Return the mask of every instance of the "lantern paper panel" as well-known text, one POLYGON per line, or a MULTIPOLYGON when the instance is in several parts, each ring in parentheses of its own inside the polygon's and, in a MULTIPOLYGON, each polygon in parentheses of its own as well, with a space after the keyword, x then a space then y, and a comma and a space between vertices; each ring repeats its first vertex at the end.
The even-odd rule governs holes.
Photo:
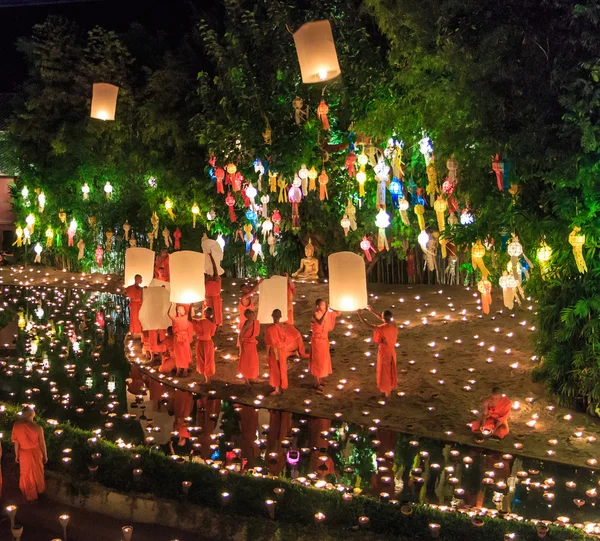
POLYGON ((328 259, 329 273, 329 300, 331 308, 339 311, 348 312, 366 308, 368 303, 365 262, 361 256, 352 252, 340 252, 329 255, 328 259))
POLYGON ((206 238, 202 242, 202 251, 205 255, 205 273, 213 276, 213 269, 212 262, 208 254, 212 254, 217 268, 218 275, 223 275, 225 272, 221 265, 223 258, 223 251, 220 244, 215 240, 206 238))
POLYGON ((170 295, 168 289, 161 287, 146 287, 143 292, 143 299, 142 306, 139 313, 139 318, 144 331, 166 329, 171 325, 171 321, 168 315, 170 304, 170 295))
POLYGON ((93 90, 90 116, 93 118, 106 121, 107 120, 115 120, 116 104, 119 87, 108 83, 93 83, 93 90))
POLYGON ((262 324, 267 324, 274 323, 271 314, 275 309, 279 309, 282 315, 281 322, 287 321, 288 308, 287 301, 287 278, 283 276, 274 276, 266 280, 264 280, 260 283, 259 290, 258 321, 262 324))
POLYGON ((138 274, 142 276, 142 286, 148 286, 153 279, 154 271, 155 252, 146 248, 136 247, 134 248, 128 248, 125 253, 124 287, 127 287, 134 284, 135 276, 138 274))
POLYGON ((300 66, 303 83, 308 84, 328 81, 338 76, 341 72, 338 60, 330 22, 326 19, 303 24, 293 35, 300 66))
POLYGON ((187 304, 199 302, 205 300, 205 285, 204 281, 205 259, 205 255, 201 253, 192 251, 185 250, 177 252, 171 254, 169 258, 171 291, 170 296, 171 302, 187 304))

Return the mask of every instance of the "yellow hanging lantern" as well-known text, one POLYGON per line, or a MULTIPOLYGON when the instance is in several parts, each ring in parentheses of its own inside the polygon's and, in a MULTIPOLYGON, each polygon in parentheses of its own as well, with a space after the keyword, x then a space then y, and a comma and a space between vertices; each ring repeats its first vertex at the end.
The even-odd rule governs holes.
POLYGON ((330 22, 326 20, 321 20, 306 23, 299 28, 293 35, 302 77, 302 81, 306 84, 324 82, 339 76, 341 72, 338 60, 330 22))
POLYGON ((173 221, 175 220, 175 216, 173 212, 173 203, 171 199, 168 197, 165 201, 165 208, 167 211, 170 217, 173 221))
POLYGON ((113 121, 115 119, 116 105, 119 87, 106 83, 94 83, 93 88, 91 108, 91 118, 99 119, 105 121, 109 120, 113 121))
POLYGON ((318 173, 314 166, 312 166, 308 173, 309 183, 309 191, 315 191, 316 189, 316 180, 318 176, 318 173))
POLYGON ((21 331, 22 330, 25 328, 26 324, 26 320, 22 311, 19 311, 18 316, 18 327, 21 331))
MULTIPOLYGON (((448 206, 447 202, 439 195, 434 204, 434 211, 435 209, 438 225, 438 229, 442 235, 445 228, 445 224, 444 213, 447 210, 448 206)), ((440 241, 442 257, 446 257, 447 253, 446 248, 447 240, 443 238, 440 241)))
POLYGON ((200 209, 196 202, 195 201, 191 209, 193 216, 193 228, 197 227, 196 226, 196 219, 199 214, 200 210, 200 209))
POLYGON ((582 249, 585 244, 586 240, 585 234, 579 234, 579 231, 582 231, 580 227, 575 226, 569 236, 569 242, 573 248, 573 252, 579 273, 584 273, 588 271, 587 266, 584 258, 582 249))
POLYGON ((273 193, 277 191, 277 173, 273 173, 269 171, 269 190, 272 194, 273 193))
POLYGON ((552 255, 552 248, 545 243, 543 240, 537 252, 537 258, 540 263, 540 267, 542 279, 546 279, 549 269, 549 261, 552 255))
POLYGON ((482 274, 482 278, 485 279, 489 275, 489 271, 485 266, 483 259, 486 253, 485 247, 479 239, 474 245, 472 249, 472 264, 474 269, 479 269, 482 274))
POLYGON ((23 242, 23 238, 24 232, 23 228, 19 225, 18 224, 15 231, 16 237, 16 239, 12 246, 17 245, 17 247, 21 247, 23 242))
POLYGON ((368 156, 365 154, 364 149, 363 150, 361 153, 357 158, 358 164, 363 167, 367 165, 369 160, 368 156))
POLYGON ((365 195, 365 190, 364 185, 366 181, 366 174, 365 169, 363 165, 361 165, 361 167, 359 171, 358 171, 356 175, 356 179, 359 184, 359 197, 364 197, 365 195))
POLYGON ((45 233, 46 239, 46 247, 50 247, 52 246, 53 238, 54 234, 51 227, 49 225, 45 233))
POLYGON ((426 188, 426 192, 430 197, 430 205, 432 206, 434 205, 436 190, 437 192, 437 175, 433 157, 430 162, 426 167, 426 171, 428 179, 428 184, 426 188))
POLYGON ((414 207, 414 211, 417 216, 419 227, 421 231, 425 230, 424 212, 425 210, 423 205, 421 204, 416 204, 414 207))
POLYGON ((58 214, 58 216, 60 220, 62 223, 66 223, 66 214, 62 208, 61 208, 58 214))

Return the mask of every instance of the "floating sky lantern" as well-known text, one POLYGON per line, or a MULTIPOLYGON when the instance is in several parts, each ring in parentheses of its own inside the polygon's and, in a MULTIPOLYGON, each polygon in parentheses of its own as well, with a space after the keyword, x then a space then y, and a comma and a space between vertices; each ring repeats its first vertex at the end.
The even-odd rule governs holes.
POLYGON ((329 273, 329 301, 332 309, 347 312, 354 311, 366 308, 368 301, 366 282, 366 273, 364 260, 358 255, 352 252, 338 252, 330 255, 328 259, 329 273))
POLYGON ((258 309, 258 321, 262 324, 269 324, 273 322, 272 316, 272 312, 277 309, 281 311, 282 317, 281 322, 287 321, 287 315, 288 311, 287 302, 287 278, 283 276, 274 276, 261 282, 259 288, 259 293, 260 301, 258 309))
POLYGON ((108 83, 94 83, 93 88, 91 108, 91 112, 90 116, 93 118, 105 121, 109 120, 113 121, 115 118, 117 97, 118 95, 119 87, 108 83))
POLYGON ((338 76, 341 72, 338 60, 330 22, 326 19, 303 24, 293 35, 300 66, 303 83, 308 84, 328 81, 338 76))
POLYGON ((154 268, 155 252, 146 248, 135 247, 126 249, 125 256, 124 284, 125 288, 135 283, 135 276, 139 274, 142 278, 142 284, 147 287, 153 278, 154 272, 154 268))
POLYGON ((205 257, 202 253, 186 250, 172 253, 169 260, 170 268, 171 287, 170 298, 171 302, 188 304, 203 301, 205 297, 204 277, 205 263, 205 257))

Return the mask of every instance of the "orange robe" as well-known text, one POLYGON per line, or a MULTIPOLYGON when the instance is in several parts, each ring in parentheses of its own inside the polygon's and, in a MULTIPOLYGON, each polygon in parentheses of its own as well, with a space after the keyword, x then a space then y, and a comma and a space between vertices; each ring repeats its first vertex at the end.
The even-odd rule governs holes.
MULTIPOLYGON (((238 304, 238 312, 239 316, 238 321, 238 332, 240 332, 247 318, 244 315, 245 310, 249 309, 253 311, 255 310, 255 306, 253 302, 252 297, 250 297, 250 302, 248 306, 244 306, 240 301, 238 304)), ((237 345, 240 346, 240 338, 238 333, 238 340, 237 345)))
POLYGON ((294 315, 293 300, 296 290, 296 285, 290 280, 288 280, 287 299, 287 304, 288 312, 287 323, 293 326, 294 322, 294 315))
POLYGON ((379 344, 378 351, 376 374, 377 387, 382 393, 387 393, 398 386, 396 363, 396 355, 395 346, 398 333, 397 327, 393 324, 383 323, 374 330, 373 341, 379 344))
POLYGON ((312 333, 311 344, 311 348, 309 362, 309 368, 312 375, 318 378, 326 377, 332 373, 332 368, 328 333, 335 328, 336 315, 335 312, 329 311, 325 315, 321 323, 311 322, 311 329, 312 333))
POLYGON ((125 289, 126 295, 129 299, 129 303, 130 325, 129 332, 133 334, 138 334, 142 332, 141 321, 140 323, 139 314, 142 304, 142 295, 143 289, 135 284, 130 286, 125 289))
POLYGON ((41 445, 39 428, 26 421, 18 421, 13 425, 12 436, 12 441, 19 443, 20 448, 19 453, 20 478, 19 485, 21 491, 27 501, 32 501, 37 500, 39 494, 45 492, 45 486, 43 456, 41 445))
POLYGON ((297 350, 300 354, 300 356, 304 357, 306 356, 303 338, 301 334, 293 325, 289 324, 285 324, 284 327, 286 335, 286 356, 288 356, 292 353, 297 350))
POLYGON ((205 306, 213 308, 215 323, 219 326, 223 324, 221 289, 221 277, 216 277, 215 279, 205 280, 205 306))
POLYGON ((214 351, 215 351, 213 339, 217 327, 215 323, 207 319, 200 319, 193 322, 194 331, 197 335, 196 350, 196 368, 199 374, 203 374, 207 377, 212 377, 216 372, 214 351))
POLYGON ((192 336, 190 324, 187 315, 183 316, 178 316, 174 317, 172 326, 174 335, 174 345, 175 363, 177 368, 187 370, 192 360, 190 344, 192 336))
POLYGON ((128 391, 135 395, 145 394, 145 384, 141 373, 138 367, 132 364, 130 366, 130 373, 131 381, 128 386, 128 391))
POLYGON ((269 379, 271 387, 280 387, 287 390, 288 385, 286 345, 286 333, 280 324, 270 324, 265 329, 264 338, 267 349, 267 358, 269 369, 269 379))
POLYGON ((171 335, 166 336, 161 344, 162 347, 164 347, 164 352, 162 356, 161 365, 159 369, 160 373, 169 373, 176 369, 175 358, 175 346, 174 337, 171 335))
POLYGON ((158 279, 159 273, 159 268, 163 266, 164 272, 162 279, 167 282, 170 282, 170 275, 169 256, 164 257, 164 258, 159 255, 155 259, 154 273, 154 277, 158 279))
POLYGON ((240 334, 240 350, 238 366, 238 371, 246 379, 253 379, 258 377, 259 371, 259 363, 257 349, 257 342, 256 338, 260 332, 260 323, 256 320, 254 320, 252 325, 247 328, 243 336, 240 334))
POLYGON ((493 431, 497 422, 501 423, 494 433, 495 436, 501 439, 505 437, 509 433, 508 422, 512 406, 511 400, 507 397, 503 396, 495 406, 488 404, 488 415, 485 419, 482 427, 480 421, 474 421, 472 425, 472 431, 487 430, 493 431))

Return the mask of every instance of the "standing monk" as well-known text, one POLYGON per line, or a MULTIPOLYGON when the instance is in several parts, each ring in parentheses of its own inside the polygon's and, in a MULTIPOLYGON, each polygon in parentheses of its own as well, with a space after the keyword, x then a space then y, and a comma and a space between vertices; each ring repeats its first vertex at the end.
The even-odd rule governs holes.
MULTIPOLYGON (((211 377, 216 373, 214 350, 215 351, 213 339, 217 326, 214 320, 213 311, 212 307, 207 307, 204 311, 204 318, 193 319, 193 328, 197 336, 196 349, 196 368, 199 374, 203 374, 207 385, 211 377)), ((192 318, 195 313, 192 312, 192 318)))
POLYGON ((273 324, 269 325, 265 328, 264 340, 267 347, 267 358, 269 369, 269 378, 271 386, 275 389, 270 395, 280 395, 283 390, 288 388, 287 366, 286 333, 280 322, 282 315, 280 309, 275 309, 272 314, 273 324))
MULTIPOLYGON (((253 300, 253 295, 258 287, 262 280, 258 280, 258 282, 252 287, 246 284, 242 285, 240 289, 241 293, 241 297, 238 306, 239 319, 238 320, 238 330, 240 334, 246 320, 245 311, 250 310, 254 313, 255 307, 253 300)), ((238 334, 238 346, 241 346, 241 340, 238 334)))
POLYGON ((129 331, 132 336, 141 334, 142 330, 139 314, 142 304, 142 300, 143 288, 141 287, 142 279, 142 275, 136 274, 134 278, 134 284, 126 288, 126 295, 129 299, 130 326, 129 331))
POLYGON ((221 286, 222 281, 218 273, 218 269, 212 253, 208 253, 209 257, 212 263, 213 273, 212 275, 205 274, 205 305, 211 308, 214 315, 214 322, 217 326, 221 326, 223 322, 222 309, 221 286))
POLYGON ((292 279, 285 273, 281 274, 287 278, 287 312, 288 310, 287 317, 287 323, 290 325, 294 325, 294 312, 293 301, 296 290, 296 286, 292 279))
POLYGON ((315 387, 321 395, 322 394, 324 385, 322 378, 326 377, 332 373, 332 368, 328 333, 334 329, 336 318, 341 313, 333 311, 330 311, 328 306, 321 298, 316 301, 311 321, 311 329, 312 333, 309 363, 309 367, 315 381, 315 387))
POLYGON ((379 325, 370 324, 366 321, 359 310, 358 316, 362 322, 374 330, 373 340, 378 344, 378 352, 376 374, 376 380, 378 389, 387 397, 391 395, 391 390, 397 387, 397 383, 396 354, 395 347, 398 331, 397 327, 393 322, 393 316, 390 310, 385 310, 381 316, 375 313, 369 305, 368 310, 383 323, 379 325))
POLYGON ((169 253, 167 248, 163 248, 160 252, 156 258, 155 263, 154 273, 155 277, 170 283, 170 274, 169 257, 169 253), (163 277, 159 278, 159 270, 162 266, 162 276, 163 277))
POLYGON ((255 313, 249 309, 245 309, 244 316, 245 321, 239 335, 240 344, 239 355, 238 372, 241 373, 245 381, 246 385, 250 386, 250 380, 258 377, 259 369, 259 363, 257 349, 257 342, 256 338, 260 332, 260 324, 255 318, 255 313))
POLYGON ((511 400, 503 394, 500 387, 494 386, 489 397, 485 398, 482 402, 483 409, 481 417, 479 421, 474 421, 471 426, 473 432, 480 432, 485 436, 495 437, 502 440, 509 432, 508 421, 512 406, 511 400))
POLYGON ((45 492, 44 465, 47 461, 47 453, 43 430, 34 421, 35 414, 33 408, 25 407, 22 411, 21 419, 14 424, 12 434, 12 439, 15 449, 15 459, 20 468, 19 488, 27 501, 34 501, 38 499, 38 495, 45 492))
POLYGON ((187 377, 189 366, 192 360, 191 349, 190 345, 192 336, 192 331, 187 312, 186 307, 181 304, 175 305, 175 303, 171 303, 171 308, 168 314, 172 321, 172 326, 174 338, 174 344, 175 362, 177 369, 177 377, 187 377), (176 307, 175 313, 172 309, 176 307))

